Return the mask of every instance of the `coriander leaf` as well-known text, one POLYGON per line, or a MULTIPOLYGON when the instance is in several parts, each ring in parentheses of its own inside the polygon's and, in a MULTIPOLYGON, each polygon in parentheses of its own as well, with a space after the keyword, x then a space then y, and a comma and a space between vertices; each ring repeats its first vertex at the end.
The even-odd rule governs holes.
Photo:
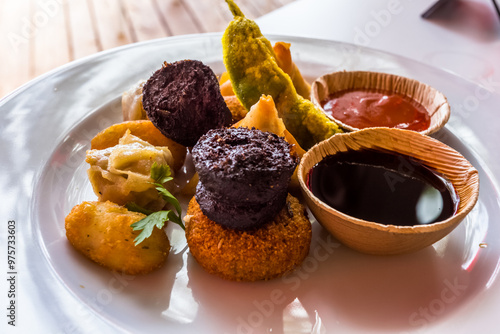
POLYGON ((178 215, 172 211, 170 209, 168 216, 170 221, 174 222, 175 223, 178 225, 185 231, 185 227, 181 218, 180 215, 178 215))
POLYGON ((182 210, 179 201, 165 188, 163 184, 172 180, 170 168, 167 164, 161 165, 154 162, 151 168, 151 177, 154 181, 155 188, 163 199, 174 207, 176 211, 168 210, 153 212, 145 209, 134 203, 127 204, 127 208, 132 211, 140 212, 148 215, 148 216, 137 222, 131 225, 134 230, 143 230, 136 238, 135 243, 136 246, 149 237, 150 237, 155 226, 160 229, 162 229, 166 221, 171 221, 179 225, 184 230, 186 230, 181 218, 182 210))
POLYGON ((133 202, 131 202, 126 204, 126 208, 130 211, 132 211, 142 213, 146 215, 149 215, 153 213, 154 211, 149 210, 142 207, 133 202))
POLYGON ((156 189, 162 197, 164 200, 173 205, 177 212, 180 217, 181 214, 181 209, 180 204, 176 198, 164 187, 160 184, 154 184, 156 185, 156 189))
POLYGON ((157 183, 163 184, 174 179, 171 176, 171 172, 170 168, 168 164, 164 164, 160 165, 155 162, 154 162, 151 168, 151 178, 157 183))
POLYGON ((141 243, 145 239, 151 236, 153 229, 155 226, 160 229, 163 228, 164 224, 168 219, 169 213, 172 211, 159 211, 154 213, 153 213, 144 218, 139 221, 132 224, 133 229, 134 231, 141 230, 143 231, 136 237, 134 241, 136 246, 141 243))

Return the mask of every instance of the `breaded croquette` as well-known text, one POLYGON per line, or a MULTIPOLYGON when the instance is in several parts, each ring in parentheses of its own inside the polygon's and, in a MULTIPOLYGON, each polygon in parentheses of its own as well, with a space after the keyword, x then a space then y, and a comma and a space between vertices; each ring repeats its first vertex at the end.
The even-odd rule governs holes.
POLYGON ((186 227, 186 238, 192 255, 203 268, 210 273, 229 280, 240 281, 248 281, 267 280, 281 276, 291 271, 302 262, 308 253, 311 240, 311 225, 306 215, 305 208, 294 196, 288 195, 286 205, 273 220, 258 229, 250 231, 239 231, 223 227, 219 224, 212 221, 204 215, 194 197, 190 202, 185 219, 186 227))
POLYGON ((164 231, 155 228, 150 236, 137 246, 134 245, 134 240, 139 233, 129 226, 147 216, 140 213, 129 211, 125 208, 114 203, 108 202, 84 202, 75 206, 65 219, 66 235, 71 244, 80 252, 99 264, 109 269, 130 275, 145 274, 162 266, 168 256, 170 248, 169 241, 164 231))

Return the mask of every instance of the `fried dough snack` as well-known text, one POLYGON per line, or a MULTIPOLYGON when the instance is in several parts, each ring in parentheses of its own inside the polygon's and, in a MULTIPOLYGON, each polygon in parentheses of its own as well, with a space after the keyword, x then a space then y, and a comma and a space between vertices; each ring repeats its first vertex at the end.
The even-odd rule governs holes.
POLYGON ((155 127, 151 121, 147 120, 136 120, 134 121, 128 121, 112 125, 99 133, 91 140, 91 149, 102 150, 117 145, 119 141, 125 134, 129 130, 131 134, 155 146, 167 147, 172 154, 173 160, 171 167, 174 171, 178 170, 184 163, 187 150, 186 147, 181 145, 166 137, 155 127))
MULTIPOLYGON (((271 96, 262 95, 258 103, 254 105, 243 119, 233 125, 233 127, 242 127, 253 128, 274 133, 281 137, 284 137, 287 142, 292 145, 291 153, 297 155, 300 159, 305 154, 305 150, 303 150, 289 131, 287 131, 283 120, 278 116, 278 112, 271 96)), ((298 168, 297 166, 291 178, 290 185, 295 189, 300 189, 297 173, 298 168)))
POLYGON ((287 142, 293 145, 292 149, 292 153, 295 152, 300 158, 305 154, 305 150, 302 149, 293 136, 286 128, 284 122, 279 116, 272 97, 268 95, 269 96, 262 95, 258 103, 254 105, 243 119, 233 125, 233 127, 244 127, 251 128, 253 127, 260 130, 274 133, 281 137, 284 137, 287 142))
POLYGON ((299 70, 297 66, 292 60, 290 49, 291 44, 283 42, 277 42, 273 47, 276 56, 276 60, 278 65, 283 71, 289 75, 296 90, 297 94, 301 95, 304 98, 309 100, 311 87, 305 80, 299 70))
POLYGON ((167 258, 170 248, 168 239, 164 231, 155 228, 151 236, 136 247, 133 241, 139 233, 129 226, 147 216, 140 213, 129 211, 125 208, 109 202, 84 202, 74 207, 65 220, 66 236, 75 249, 97 263, 111 270, 130 275, 145 274, 161 267, 167 258))
MULTIPOLYGON (((168 147, 155 146, 133 135, 128 129, 117 145, 100 150, 94 149, 87 151, 86 160, 90 165, 88 175, 94 191, 100 201, 110 201, 122 205, 132 202, 153 211, 161 210, 166 203, 157 192, 150 176, 151 166, 155 163, 160 165, 173 164, 173 159, 168 147)), ((164 184, 169 190, 173 192, 173 183, 164 184)))

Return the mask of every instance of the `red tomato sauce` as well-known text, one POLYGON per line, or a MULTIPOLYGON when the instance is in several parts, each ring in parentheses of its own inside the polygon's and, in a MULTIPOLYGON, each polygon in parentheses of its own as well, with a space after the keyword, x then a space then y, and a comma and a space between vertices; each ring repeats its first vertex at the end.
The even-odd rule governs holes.
POLYGON ((323 109, 334 118, 342 122, 347 125, 360 129, 379 126, 421 131, 426 130, 430 124, 430 116, 426 109, 418 102, 402 94, 381 90, 346 90, 330 95, 330 97, 322 102, 323 109))

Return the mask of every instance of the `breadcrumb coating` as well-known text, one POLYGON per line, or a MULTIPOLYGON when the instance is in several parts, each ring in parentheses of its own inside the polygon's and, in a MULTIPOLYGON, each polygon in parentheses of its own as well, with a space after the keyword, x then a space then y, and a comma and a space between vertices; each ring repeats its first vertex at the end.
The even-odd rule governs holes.
POLYGON ((202 212, 194 196, 190 201, 185 219, 186 229, 186 238, 192 255, 206 271, 228 280, 239 281, 248 281, 267 280, 282 276, 300 265, 309 252, 312 232, 310 222, 307 217, 304 206, 293 196, 288 195, 285 207, 279 213, 274 220, 255 230, 249 231, 239 231, 226 228, 208 219, 202 212))
POLYGON ((145 274, 162 266, 168 256, 170 248, 169 241, 164 231, 155 228, 151 236, 135 247, 134 240, 139 233, 129 226, 147 216, 140 213, 130 211, 114 203, 108 202, 84 202, 75 206, 65 219, 66 235, 71 244, 80 252, 95 262, 109 269, 130 275, 145 274))

